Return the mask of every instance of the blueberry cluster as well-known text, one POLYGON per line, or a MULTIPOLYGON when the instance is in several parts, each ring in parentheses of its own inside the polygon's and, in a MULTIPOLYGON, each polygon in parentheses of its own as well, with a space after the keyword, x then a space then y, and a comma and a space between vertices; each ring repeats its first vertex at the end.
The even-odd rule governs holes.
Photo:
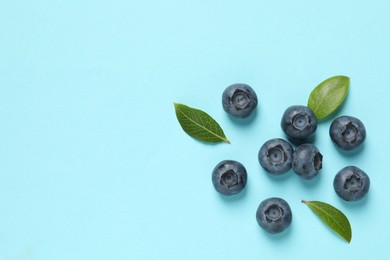
MULTIPOLYGON (((288 140, 297 146, 295 150, 289 142, 281 138, 276 138, 266 141, 261 147, 258 154, 259 163, 266 172, 273 175, 282 175, 292 170, 300 177, 306 180, 314 179, 319 173, 322 168, 323 156, 317 147, 311 143, 317 127, 317 119, 314 112, 307 106, 294 105, 287 108, 282 117, 280 125, 288 140)), ((341 116, 333 121, 329 129, 330 138, 340 151, 348 152, 361 147, 366 137, 365 125, 358 119, 351 116, 341 116)), ((288 228, 292 221, 292 212, 288 203, 281 198, 273 197, 261 202, 256 213, 256 219, 260 227, 270 233, 279 233, 288 228)), ((336 194, 345 201, 356 201, 361 199, 367 194, 370 184, 370 179, 364 171, 355 166, 349 166, 342 169, 336 174, 333 184, 336 194)), ((235 195, 245 188, 247 180, 247 171, 241 163, 233 160, 226 160, 219 163, 212 172, 212 182, 216 190, 223 195, 235 195)), ((249 86, 245 84, 233 84, 224 91, 222 97, 222 104, 225 111, 232 116, 238 118, 246 118, 253 112, 257 105, 258 101, 255 91, 249 86)))
POLYGON ((281 128, 287 136, 290 141, 297 144, 301 144, 294 150, 292 145, 285 140, 278 138, 272 139, 264 143, 259 152, 258 157, 261 166, 269 173, 275 175, 286 173, 292 168, 297 175, 307 180, 312 179, 317 176, 322 168, 322 161, 323 157, 316 146, 307 142, 313 135, 317 128, 317 120, 314 113, 310 108, 303 106, 290 106, 284 113, 281 120, 281 128))

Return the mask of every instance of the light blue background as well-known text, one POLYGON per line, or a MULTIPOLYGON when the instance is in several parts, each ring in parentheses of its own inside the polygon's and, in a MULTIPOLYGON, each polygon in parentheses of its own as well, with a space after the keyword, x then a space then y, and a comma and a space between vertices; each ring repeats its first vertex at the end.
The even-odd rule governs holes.
POLYGON ((32 1, 0 0, 0 259, 310 259, 355 259, 388 257, 390 177, 388 166, 389 120, 390 1, 316 1, 308 0, 286 1, 186 1, 170 0, 114 1, 38 0, 32 1), (364 149, 354 156, 346 156, 336 150, 327 133, 331 119, 321 123, 316 134, 316 144, 324 155, 324 166, 320 177, 313 181, 303 181, 290 172, 285 178, 271 178, 258 164, 257 153, 261 145, 270 138, 283 137, 279 124, 282 113, 289 105, 306 104, 310 91, 325 78, 340 74, 351 77, 351 87, 345 104, 337 113, 357 116, 365 123, 368 133, 364 149), (192 139, 183 132, 175 117, 173 102, 180 102, 206 111, 219 122, 232 144, 208 145, 192 139), (291 228, 282 235, 270 236, 259 228, 254 217, 259 202, 270 196, 280 196, 290 203, 294 216, 291 228), (211 183, 211 170, 222 159, 239 160, 246 166, 249 176, 246 192, 234 198, 224 198, 215 191, 211 183), (258 94, 259 104, 255 118, 239 122, 228 117, 221 107, 221 94, 228 85, 239 82, 250 84, 258 94), (345 165, 357 165, 370 175, 372 185, 368 197, 358 203, 345 203, 334 194, 332 184, 335 173, 345 165), (348 215, 353 228, 353 240, 349 245, 327 229, 300 199, 327 201, 348 215))

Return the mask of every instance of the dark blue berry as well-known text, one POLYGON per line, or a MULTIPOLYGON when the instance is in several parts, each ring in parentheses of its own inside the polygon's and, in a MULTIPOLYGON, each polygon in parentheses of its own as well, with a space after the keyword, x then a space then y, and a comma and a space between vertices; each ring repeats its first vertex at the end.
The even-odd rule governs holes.
POLYGON ((212 173, 212 182, 216 190, 220 193, 226 195, 233 195, 238 193, 245 187, 247 180, 247 172, 244 166, 239 162, 232 160, 224 160, 219 163, 214 169, 212 173))
POLYGON ((249 85, 243 84, 233 84, 226 88, 222 96, 222 104, 225 111, 232 116, 240 118, 247 118, 256 107, 258 102, 256 93, 249 85))
POLYGON ((293 148, 290 143, 282 139, 276 138, 266 141, 262 146, 259 151, 258 155, 258 159, 261 166, 268 172, 275 175, 279 175, 287 172, 291 169, 292 165, 293 148))
POLYGON ((360 146, 364 141, 366 137, 366 131, 365 127, 362 122, 358 119, 354 117, 350 116, 342 116, 335 119, 332 123, 330 127, 329 133, 332 140, 341 150, 348 151, 353 150, 360 146))
POLYGON ((261 202, 258 208, 256 213, 256 217, 257 221, 261 228, 270 233, 279 233, 283 231, 289 227, 292 221, 292 213, 290 207, 286 201, 280 198, 274 198, 269 198, 261 202))
POLYGON ((316 146, 312 144, 303 144, 298 146, 295 151, 293 155, 293 159, 292 166, 294 172, 298 175, 304 179, 311 179, 318 175, 319 172, 322 167, 322 161, 323 157, 316 146))
POLYGON ((353 166, 347 166, 339 171, 335 176, 333 184, 335 191, 340 198, 347 201, 356 201, 361 199, 368 193, 370 185, 370 180, 368 175, 363 171, 357 167, 353 166))
POLYGON ((301 142, 308 139, 316 131, 317 127, 317 120, 315 115, 313 111, 309 108, 305 106, 301 106, 295 105, 297 106, 290 106, 284 113, 281 120, 281 127, 290 140, 296 142, 301 142))

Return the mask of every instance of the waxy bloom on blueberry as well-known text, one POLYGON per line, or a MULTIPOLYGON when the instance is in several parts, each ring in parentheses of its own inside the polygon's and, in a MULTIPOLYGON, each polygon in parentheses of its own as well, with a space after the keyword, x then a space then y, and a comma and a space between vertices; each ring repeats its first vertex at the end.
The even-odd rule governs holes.
POLYGON ((266 231, 270 233, 279 233, 287 229, 290 225, 292 221, 292 213, 289 204, 284 200, 280 198, 272 197, 274 198, 269 198, 261 202, 257 210, 256 215, 256 219, 260 227, 266 231))
POLYGON ((359 168, 355 166, 347 166, 339 171, 335 176, 333 184, 335 191, 340 198, 347 201, 356 201, 362 199, 368 193, 370 185, 370 180, 368 175, 364 171, 359 168))
POLYGON ((222 104, 225 111, 229 114, 235 117, 242 118, 248 117, 256 107, 258 102, 256 93, 249 85, 243 84, 233 84, 226 88, 222 96, 222 104))
POLYGON ((309 108, 305 106, 295 105, 297 106, 290 106, 284 113, 281 120, 281 127, 290 140, 296 142, 301 142, 308 139, 317 129, 317 120, 315 115, 313 111, 309 108))
POLYGON ((220 193, 224 195, 233 195, 238 193, 245 187, 247 180, 247 172, 244 166, 239 162, 232 160, 224 160, 217 165, 214 169, 212 173, 212 182, 216 190, 220 193))
POLYGON ((290 143, 282 139, 277 138, 266 141, 262 146, 259 151, 258 155, 258 159, 261 166, 268 172, 275 175, 279 175, 288 172, 292 166, 293 148, 290 143))
POLYGON ((296 174, 304 179, 308 180, 313 178, 317 176, 322 167, 322 161, 323 157, 316 146, 312 144, 303 144, 298 146, 293 155, 293 161, 292 166, 293 170, 296 174))
POLYGON ((341 150, 348 151, 355 149, 361 145, 364 141, 366 137, 366 130, 364 124, 358 119, 354 117, 350 116, 342 116, 335 119, 332 123, 330 127, 329 133, 332 140, 341 150))

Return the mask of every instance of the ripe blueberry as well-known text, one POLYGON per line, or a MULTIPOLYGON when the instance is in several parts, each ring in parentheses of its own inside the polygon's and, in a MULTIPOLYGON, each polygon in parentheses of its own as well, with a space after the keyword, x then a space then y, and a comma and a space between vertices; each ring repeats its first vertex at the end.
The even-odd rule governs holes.
POLYGON ((284 200, 280 198, 269 198, 261 202, 258 208, 256 213, 256 217, 257 221, 261 228, 270 233, 278 233, 283 231, 289 227, 292 221, 292 213, 288 203, 284 200))
POLYGON ((276 138, 266 141, 262 146, 259 151, 258 155, 258 159, 261 166, 268 172, 275 175, 279 175, 287 172, 291 169, 292 165, 293 148, 290 143, 282 139, 276 138))
POLYGON ((317 120, 315 115, 313 111, 309 108, 305 106, 301 106, 295 105, 297 106, 290 106, 284 113, 281 120, 281 127, 290 140, 296 142, 301 142, 307 139, 316 131, 317 127, 317 120))
POLYGON ((293 159, 292 166, 294 172, 301 177, 308 180, 313 178, 318 175, 319 172, 322 167, 322 161, 323 157, 316 146, 312 144, 303 144, 298 146, 293 155, 293 159))
POLYGON ((339 171, 335 176, 333 184, 335 191, 340 198, 347 201, 356 201, 361 199, 368 193, 370 185, 370 180, 368 175, 363 171, 357 167, 353 166, 347 166, 339 171))
POLYGON ((360 146, 364 141, 366 137, 366 131, 365 127, 362 122, 358 119, 354 117, 348 116, 342 116, 335 119, 332 123, 330 127, 329 133, 332 140, 341 150, 348 151, 352 150, 360 146))
POLYGON ((256 107, 258 102, 256 93, 249 85, 243 84, 233 84, 226 88, 222 96, 222 104, 225 111, 232 116, 240 118, 247 118, 256 107))
POLYGON ((220 193, 224 195, 233 195, 238 193, 245 187, 247 180, 247 172, 244 166, 239 162, 232 160, 224 160, 219 163, 214 169, 212 173, 212 182, 216 190, 220 193))

